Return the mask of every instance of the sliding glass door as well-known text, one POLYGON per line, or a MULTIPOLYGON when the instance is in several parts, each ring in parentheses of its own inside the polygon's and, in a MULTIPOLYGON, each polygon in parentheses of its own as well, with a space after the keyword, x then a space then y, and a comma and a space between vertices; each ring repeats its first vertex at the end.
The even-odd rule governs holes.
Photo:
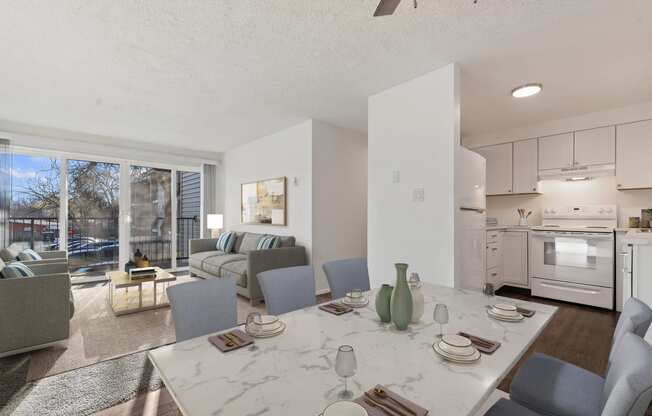
POLYGON ((134 253, 138 251, 147 257, 150 266, 156 266, 166 269, 172 267, 172 237, 173 233, 172 226, 172 174, 171 170, 140 166, 130 166, 130 255, 133 259, 134 253))
POLYGON ((27 154, 14 154, 9 155, 9 191, 9 205, 8 242, 10 247, 18 251, 29 248, 39 251, 59 250, 59 218, 60 196, 60 164, 59 159, 27 154))
POLYGON ((70 269, 73 274, 99 274, 104 271, 117 269, 119 265, 119 208, 120 186, 120 164, 81 160, 68 160, 67 162, 68 208, 68 230, 67 247, 69 258, 70 269))

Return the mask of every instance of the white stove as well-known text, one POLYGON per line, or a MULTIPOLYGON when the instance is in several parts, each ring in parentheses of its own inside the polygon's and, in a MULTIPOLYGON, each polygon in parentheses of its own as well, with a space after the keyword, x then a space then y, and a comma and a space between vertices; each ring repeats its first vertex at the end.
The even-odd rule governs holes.
POLYGON ((531 290, 533 295, 613 309, 614 295, 614 230, 617 225, 617 207, 613 205, 580 205, 569 207, 550 207, 544 208, 542 226, 532 227, 530 257, 531 290))

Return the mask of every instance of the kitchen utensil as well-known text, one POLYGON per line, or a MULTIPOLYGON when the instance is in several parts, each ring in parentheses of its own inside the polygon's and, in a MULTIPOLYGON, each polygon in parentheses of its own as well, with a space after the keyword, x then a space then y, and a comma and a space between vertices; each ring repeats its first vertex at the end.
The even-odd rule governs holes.
POLYGON ((436 322, 440 324, 440 338, 443 337, 443 326, 449 322, 449 314, 447 306, 444 304, 437 304, 433 313, 433 318, 436 322))
POLYGON ((404 404, 390 396, 382 387, 377 387, 373 390, 375 395, 382 399, 386 400, 390 400, 395 403, 406 411, 411 414, 416 415, 416 412, 404 404))
POLYGON ((375 396, 369 393, 370 392, 365 392, 364 394, 365 398, 371 401, 375 404, 381 408, 389 409, 392 412, 400 416, 406 416, 404 412, 400 409, 388 403, 382 403, 374 397, 375 396))
POLYGON ((344 389, 338 396, 344 399, 349 399, 353 396, 352 392, 348 390, 348 383, 347 385, 348 378, 355 375, 357 368, 357 361, 353 347, 349 345, 343 345, 338 348, 335 363, 335 371, 337 375, 344 378, 344 389))

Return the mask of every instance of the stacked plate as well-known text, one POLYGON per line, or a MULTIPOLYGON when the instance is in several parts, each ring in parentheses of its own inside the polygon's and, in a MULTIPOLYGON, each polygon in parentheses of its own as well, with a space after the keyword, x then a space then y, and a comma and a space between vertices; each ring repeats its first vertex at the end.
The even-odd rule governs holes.
POLYGON ((454 335, 444 335, 441 340, 438 341, 433 344, 433 348, 435 352, 445 359, 457 363, 472 363, 478 361, 480 358, 480 352, 474 347, 469 339, 458 335, 454 335))
POLYGON ((253 337, 262 338, 266 338, 275 336, 281 333, 285 330, 286 326, 277 316, 271 315, 263 315, 255 318, 252 325, 247 329, 247 333, 253 337))
POLYGON ((342 303, 348 306, 355 308, 360 308, 365 306, 370 302, 362 292, 358 291, 349 292, 343 299, 342 303))
POLYGON ((512 322, 517 322, 523 320, 524 316, 517 311, 517 307, 513 305, 501 303, 492 305, 487 311, 488 315, 493 318, 498 320, 512 322))

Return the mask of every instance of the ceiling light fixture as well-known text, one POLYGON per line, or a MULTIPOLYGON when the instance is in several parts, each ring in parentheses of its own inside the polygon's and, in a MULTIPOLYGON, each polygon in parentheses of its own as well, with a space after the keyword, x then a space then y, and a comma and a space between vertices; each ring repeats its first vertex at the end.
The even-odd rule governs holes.
POLYGON ((516 98, 521 98, 533 96, 540 93, 542 90, 542 84, 536 83, 529 84, 523 85, 516 88, 511 91, 512 96, 516 98))

